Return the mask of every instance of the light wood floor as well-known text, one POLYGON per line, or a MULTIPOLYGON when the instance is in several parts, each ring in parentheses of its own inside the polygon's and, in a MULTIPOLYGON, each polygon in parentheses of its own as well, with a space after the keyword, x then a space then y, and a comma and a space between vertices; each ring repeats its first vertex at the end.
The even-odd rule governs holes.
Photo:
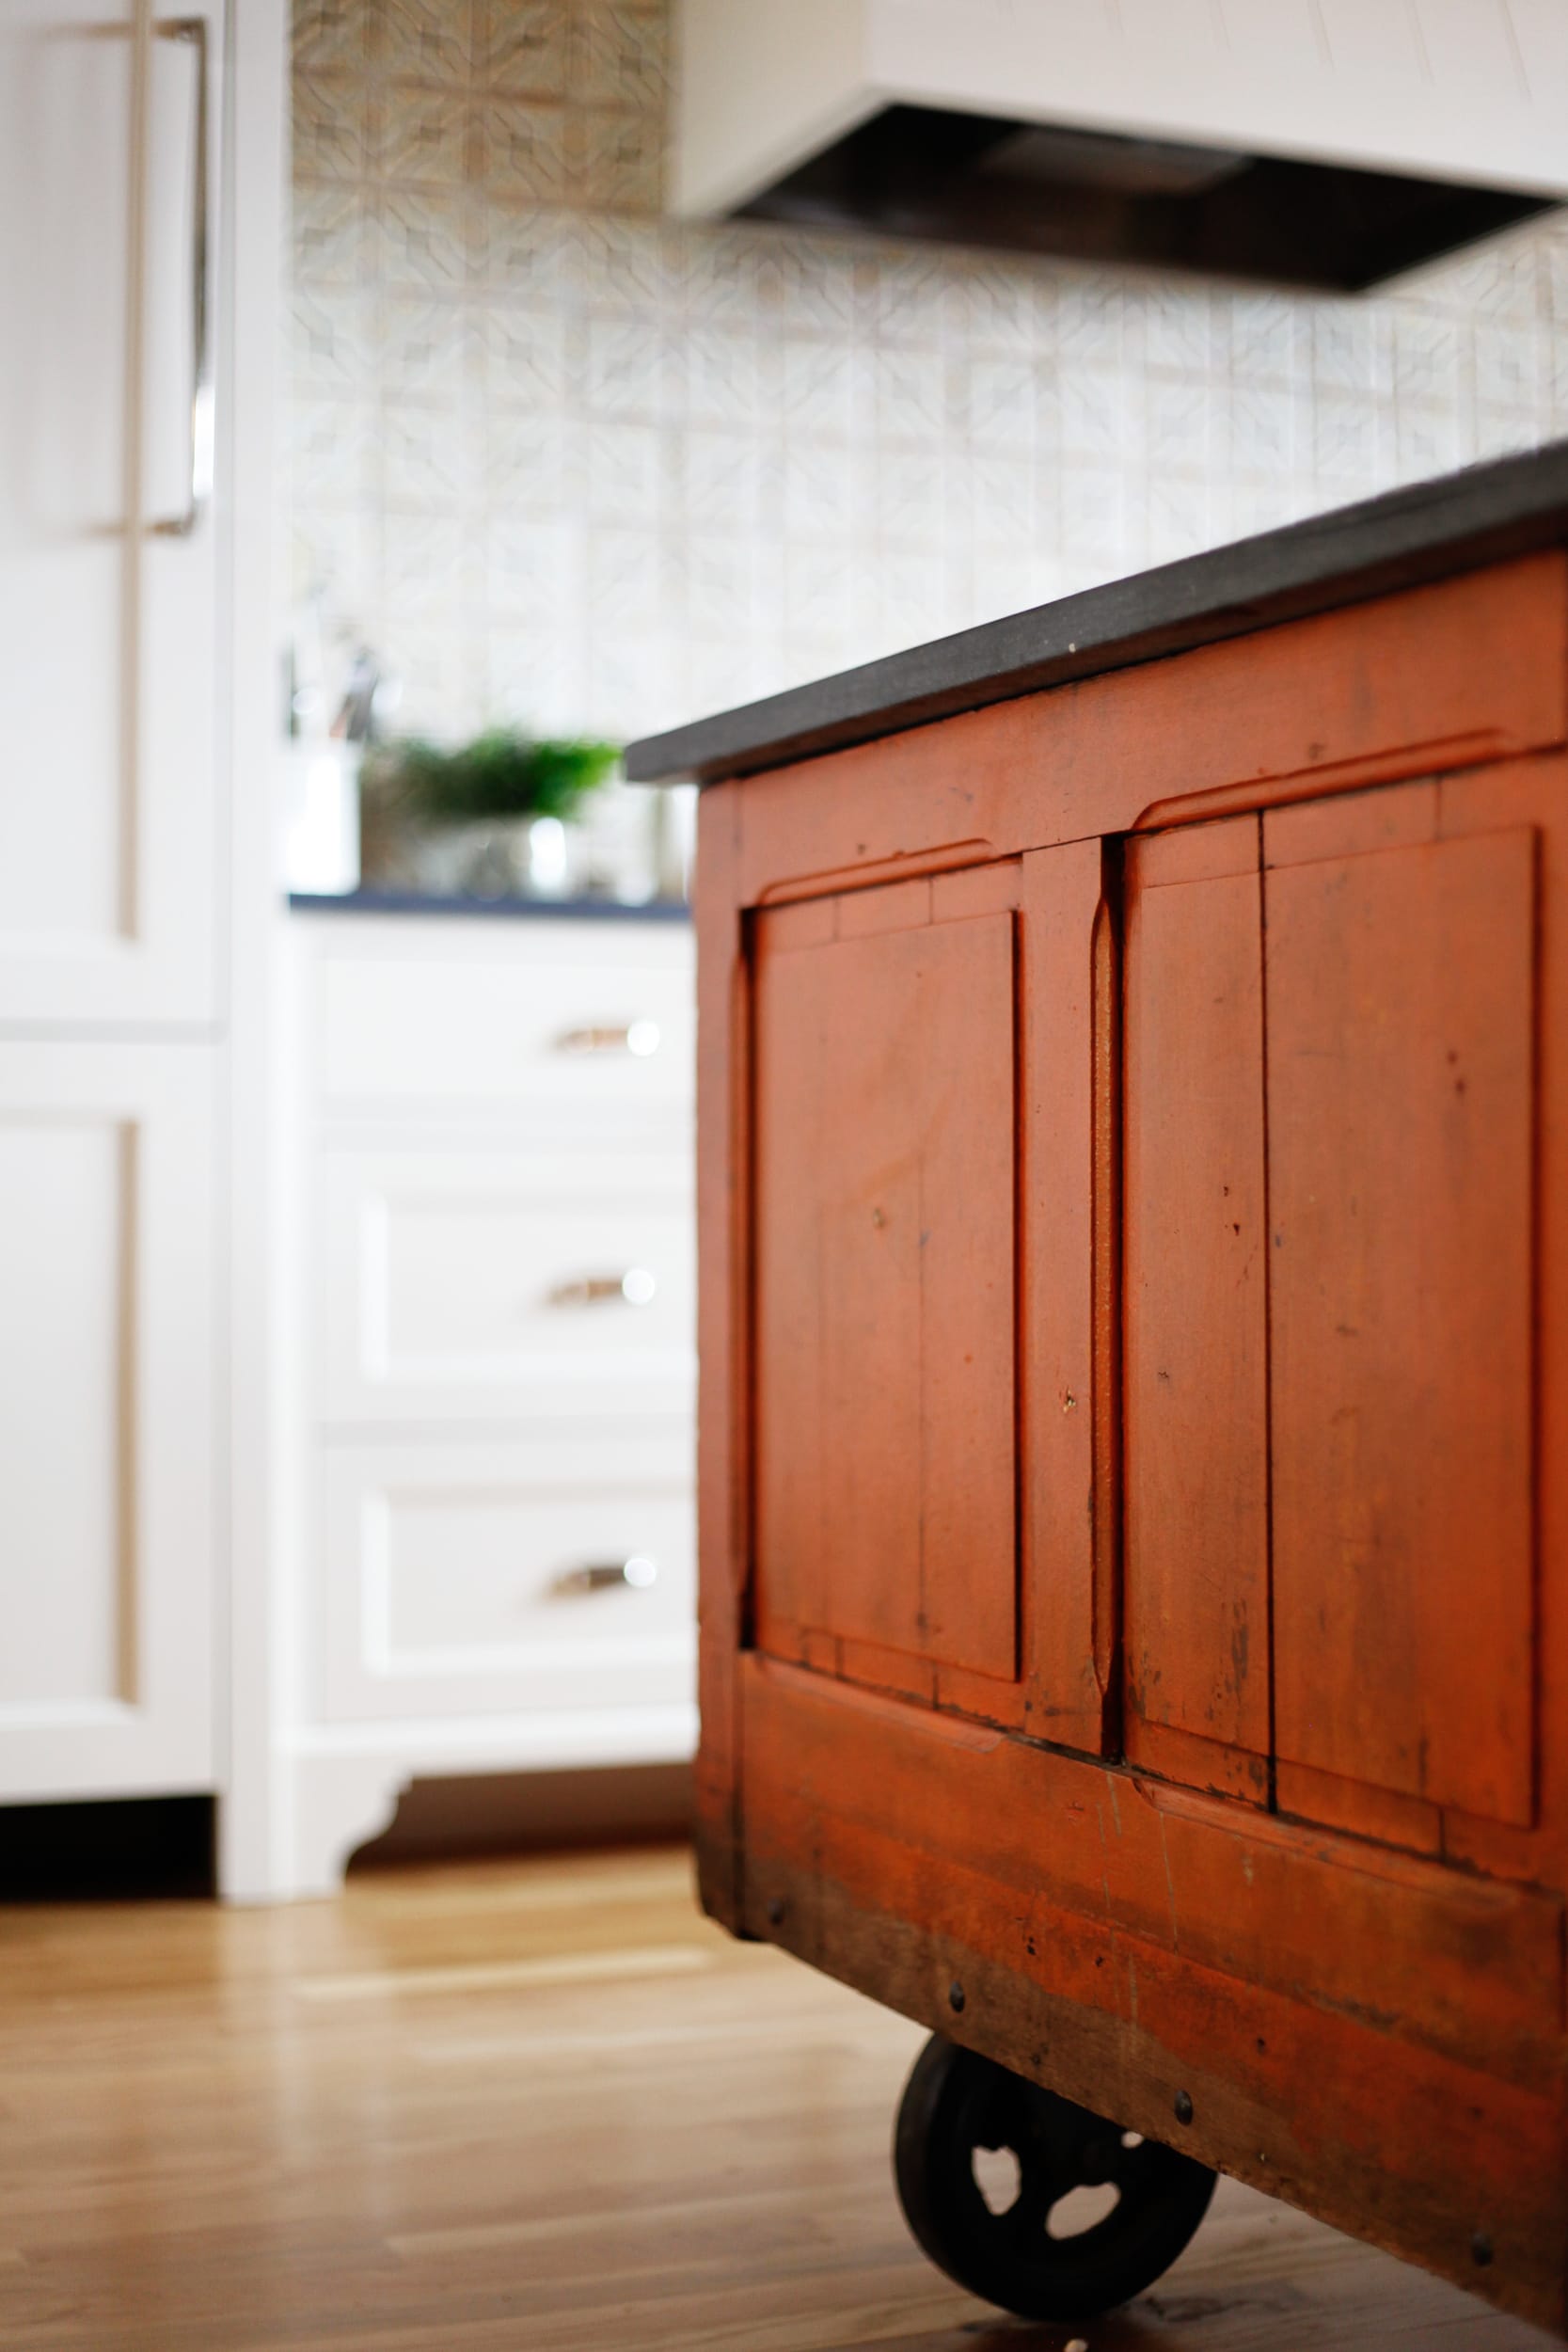
MULTIPOLYGON (((737 2345, 767 2352, 842 2352, 873 2344, 914 2352, 1058 2352, 1074 2331, 1007 2324, 945 2284, 908 2241, 891 2190, 887 2146, 894 2104, 919 2034, 777 1954, 733 1946, 694 1915, 683 1855, 646 1854, 408 1870, 358 1881, 340 1902, 248 1915, 188 1905, 0 1912, 0 2346, 19 2352, 642 2352, 737 2345)), ((1521 2352, 1548 2339, 1245 2191, 1227 2186, 1184 2261, 1130 2312, 1083 2331, 1093 2352, 1307 2352, 1315 2346, 1521 2352)))

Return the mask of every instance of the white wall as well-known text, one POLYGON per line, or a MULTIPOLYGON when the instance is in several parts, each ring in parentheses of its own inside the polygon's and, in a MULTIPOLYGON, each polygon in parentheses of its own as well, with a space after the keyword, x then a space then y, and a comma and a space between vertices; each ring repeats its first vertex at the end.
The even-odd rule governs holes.
POLYGON ((364 632, 407 676, 406 722, 454 730, 503 714, 558 726, 641 731, 1391 485, 1568 432, 1568 217, 1523 230, 1375 299, 1311 299, 1169 278, 742 229, 682 229, 658 217, 670 43, 659 0, 553 0, 500 11, 475 0, 307 0, 297 18, 293 348, 290 396, 295 593, 318 584, 341 623, 364 632))

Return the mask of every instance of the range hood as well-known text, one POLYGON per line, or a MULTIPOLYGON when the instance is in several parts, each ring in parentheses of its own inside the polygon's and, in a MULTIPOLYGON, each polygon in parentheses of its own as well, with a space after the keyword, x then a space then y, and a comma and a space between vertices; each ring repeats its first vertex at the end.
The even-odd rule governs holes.
POLYGON ((744 217, 1048 254, 1192 269, 1273 282, 1355 292, 1568 199, 1568 0, 679 0, 673 206, 686 218, 744 217))

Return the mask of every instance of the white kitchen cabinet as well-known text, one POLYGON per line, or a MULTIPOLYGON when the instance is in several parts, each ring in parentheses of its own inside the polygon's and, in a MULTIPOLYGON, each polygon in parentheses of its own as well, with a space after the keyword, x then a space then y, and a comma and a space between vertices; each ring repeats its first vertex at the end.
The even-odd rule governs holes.
POLYGON ((301 912, 292 928, 295 1230, 287 1252, 295 1338, 288 1376, 292 1564, 282 1584, 286 1700, 274 1742, 284 1783, 266 1892, 330 1889, 351 1850, 382 1828, 413 1776, 685 1759, 694 1745, 693 974, 689 926, 664 916, 301 912))
POLYGON ((627 1412, 690 1417, 695 1379, 693 1218, 690 1153, 664 1144, 636 1151, 440 1141, 419 1130, 370 1149, 335 1140, 322 1152, 321 1408, 327 1422, 468 1421, 532 1415, 546 1420, 627 1412))
POLYGON ((215 1054, 181 1044, 60 1043, 0 1041, 0 1575, 6 1594, 0 1660, 0 1788, 12 1799, 205 1789, 213 1786, 211 1635, 214 1616, 214 1234, 215 1054))
POLYGON ((212 509, 222 160, 224 9, 182 0, 178 13, 157 14, 138 0, 8 0, 0 19, 0 627, 6 683, 7 781, 0 797, 0 1023, 113 1029, 149 1024, 211 1025, 220 1006, 219 538, 212 509))
POLYGON ((562 1118, 590 1122, 607 1115, 620 1131, 631 1114, 678 1111, 693 1099, 694 1010, 684 932, 662 922, 532 918, 376 921, 320 963, 313 1030, 321 1102, 337 1113, 412 1107, 555 1134, 562 1118))
POLYGON ((329 1720, 530 1713, 542 1729, 569 1710, 691 1704, 695 1542, 689 1432, 660 1435, 607 1422, 592 1432, 425 1444, 393 1440, 323 1448, 321 1461, 320 1708, 329 1720))
POLYGON ((271 1660, 253 1615, 269 1542, 270 989, 277 899, 269 811, 277 708, 272 397, 282 226, 286 11, 278 0, 188 0, 164 12, 143 0, 7 0, 0 11, 0 654, 8 736, 0 833, 0 1801, 212 1792, 238 1814, 265 1811, 268 1765, 253 1732, 271 1660))

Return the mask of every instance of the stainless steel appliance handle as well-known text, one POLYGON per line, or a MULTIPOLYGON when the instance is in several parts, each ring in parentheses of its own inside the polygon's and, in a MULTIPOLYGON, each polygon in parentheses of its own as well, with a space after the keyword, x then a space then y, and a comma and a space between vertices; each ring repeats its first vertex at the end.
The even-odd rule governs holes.
POLYGON ((155 519, 149 527, 153 536, 185 538, 196 530, 212 494, 214 432, 209 289, 209 30, 204 15, 157 20, 155 30, 157 38, 192 44, 196 57, 195 180, 191 262, 191 313, 193 373, 189 425, 190 465, 188 503, 181 515, 155 519))

